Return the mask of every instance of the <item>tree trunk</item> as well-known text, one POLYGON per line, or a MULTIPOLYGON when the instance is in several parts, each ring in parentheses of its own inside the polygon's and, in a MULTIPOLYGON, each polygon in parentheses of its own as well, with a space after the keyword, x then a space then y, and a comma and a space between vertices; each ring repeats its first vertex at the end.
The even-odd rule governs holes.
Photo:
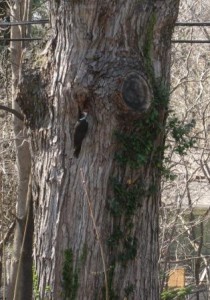
POLYGON ((17 101, 21 107, 31 131, 32 167, 32 184, 34 204, 35 229, 34 256, 41 300, 48 296, 51 299, 126 299, 159 300, 158 282, 158 211, 160 199, 160 185, 161 165, 164 143, 164 127, 167 111, 170 67, 170 41, 173 28, 177 16, 179 1, 169 0, 145 1, 121 0, 101 2, 97 0, 87 1, 73 0, 69 2, 59 1, 51 3, 52 25, 55 33, 50 54, 51 58, 41 72, 28 70, 23 76, 17 101), (75 125, 84 110, 87 114, 88 132, 82 143, 78 158, 74 156, 75 125))
MULTIPOLYGON (((15 102, 21 67, 22 53, 23 48, 21 42, 14 41, 10 45, 11 53, 12 87, 12 105, 17 114, 14 119, 14 129, 16 148, 16 158, 19 178, 17 194, 16 217, 16 221, 14 238, 13 251, 9 280, 9 284, 7 298, 15 300, 27 299, 31 299, 32 293, 32 250, 33 228, 33 214, 31 214, 32 208, 31 202, 32 202, 31 184, 29 182, 31 167, 31 159, 29 147, 27 131, 23 122, 23 121, 16 117, 20 111, 20 107, 16 101, 15 102)), ((24 13, 24 1, 14 1, 13 5, 11 5, 11 9, 12 21, 21 21, 24 13)), ((20 38, 24 37, 20 26, 11 26, 11 38, 20 38)), ((29 14, 26 6, 25 8, 25 14, 29 14)))

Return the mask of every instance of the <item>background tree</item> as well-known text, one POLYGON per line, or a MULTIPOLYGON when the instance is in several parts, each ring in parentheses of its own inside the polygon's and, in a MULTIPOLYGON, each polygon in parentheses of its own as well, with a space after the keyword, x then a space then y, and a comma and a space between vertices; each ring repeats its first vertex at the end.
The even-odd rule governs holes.
MULTIPOLYGON (((27 132, 23 123, 19 118, 15 117, 13 122, 16 148, 16 160, 18 171, 18 181, 16 215, 16 222, 13 249, 11 259, 11 268, 8 287, 8 299, 24 299, 22 298, 30 299, 32 292, 32 248, 33 222, 30 217, 32 223, 30 227, 26 227, 27 217, 29 206, 29 202, 31 195, 29 182, 31 163, 30 153, 27 138, 27 132)), ((15 41, 15 39, 25 38, 27 34, 26 27, 16 26, 12 26, 11 29, 10 58, 11 62, 12 92, 12 106, 17 112, 21 111, 15 101, 21 66, 22 52, 25 47, 24 42, 19 41, 15 41)), ((10 19, 12 22, 25 21, 29 20, 31 8, 30 1, 15 1, 10 3, 10 11, 11 17, 10 19)))
MULTIPOLYGON (((162 190, 162 197, 163 205, 161 209, 161 244, 160 249, 162 273, 162 289, 167 282, 166 278, 169 273, 170 269, 182 266, 186 268, 187 283, 195 287, 199 298, 199 290, 204 290, 203 282, 205 277, 205 290, 209 289, 209 275, 207 270, 209 263, 209 240, 208 236, 209 224, 209 218, 208 197, 210 188, 209 183, 209 167, 208 165, 209 155, 209 64, 208 60, 209 54, 209 48, 207 44, 175 44, 172 50, 172 84, 170 108, 173 112, 169 118, 169 123, 175 126, 168 136, 166 143, 168 147, 166 152, 167 166, 176 177, 174 181, 163 181, 162 190), (182 138, 184 133, 187 133, 187 137, 182 138), (175 112, 176 116, 172 116, 175 112)), ((192 22, 204 22, 208 20, 207 15, 210 9, 208 1, 181 1, 180 6, 179 21, 192 22)), ((175 31, 173 39, 194 39, 205 40, 209 38, 209 27, 177 27, 175 31)))
MULTIPOLYGON (((30 156, 27 139, 27 132, 22 121, 22 116, 16 103, 13 103, 13 109, 11 108, 12 102, 15 98, 16 89, 19 78, 21 64, 21 60, 23 49, 27 46, 25 42, 17 41, 11 41, 3 41, 0 50, 0 74, 1 86, 0 101, 1 117, 0 124, 1 128, 0 143, 1 181, 0 208, 1 217, 0 256, 0 283, 3 299, 5 298, 6 292, 6 287, 9 285, 7 298, 11 299, 24 298, 30 299, 32 291, 32 244, 33 232, 26 235, 28 231, 25 226, 27 211, 27 198, 28 182, 30 171, 30 156), (15 220, 16 225, 14 245, 11 245, 14 231, 15 220), (15 135, 12 126, 12 114, 17 117, 14 120, 15 135), (17 155, 17 159, 15 159, 15 150, 17 155), (20 164, 21 157, 23 163, 20 164), (17 183, 19 177, 18 190, 17 183), (16 211, 15 206, 17 200, 16 211)), ((1 21, 5 21, 5 16, 8 16, 7 23, 10 19, 12 22, 27 21, 30 13, 29 3, 22 2, 14 3, 5 2, 1 7, 1 21)), ((25 37, 29 37, 29 30, 24 26, 5 26, 10 34, 6 38, 20 39, 25 37)), ((33 5, 33 9, 36 9, 36 16, 46 16, 42 1, 33 5), (38 12, 38 11, 42 5, 42 11, 38 12)), ((41 38, 45 29, 39 25, 33 25, 33 30, 32 34, 38 34, 41 38)), ((39 48, 36 41, 32 44, 37 52, 39 48)), ((31 52, 31 46, 27 51, 31 52)), ((30 218, 32 222, 33 226, 33 218, 30 218)))

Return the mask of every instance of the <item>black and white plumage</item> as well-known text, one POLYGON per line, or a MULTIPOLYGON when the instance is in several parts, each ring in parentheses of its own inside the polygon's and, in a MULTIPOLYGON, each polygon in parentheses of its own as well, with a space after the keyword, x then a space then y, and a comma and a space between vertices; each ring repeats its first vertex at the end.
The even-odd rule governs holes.
POLYGON ((82 114, 81 112, 81 116, 77 122, 75 126, 74 137, 74 155, 77 159, 78 158, 81 148, 83 140, 85 137, 87 133, 88 129, 88 123, 86 117, 87 119, 87 112, 83 112, 82 114))

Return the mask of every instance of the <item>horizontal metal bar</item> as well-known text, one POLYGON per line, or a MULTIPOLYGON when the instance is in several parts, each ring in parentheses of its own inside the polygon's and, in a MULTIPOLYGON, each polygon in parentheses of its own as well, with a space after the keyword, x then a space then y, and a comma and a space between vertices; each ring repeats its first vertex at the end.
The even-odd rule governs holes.
POLYGON ((49 23, 49 20, 47 19, 41 19, 39 20, 27 21, 11 22, 0 22, 0 26, 4 27, 9 26, 27 25, 34 24, 44 24, 49 23))
MULTIPOLYGON (((0 26, 15 26, 20 25, 37 24, 44 24, 49 23, 49 19, 41 19, 39 20, 26 21, 12 22, 0 22, 0 26)), ((210 22, 177 22, 176 21, 175 26, 206 26, 210 26, 210 22)))
POLYGON ((2 41, 31 41, 38 40, 42 40, 42 38, 16 38, 10 39, 4 38, 6 39, 0 39, 0 43, 2 41))
POLYGON ((203 26, 210 26, 210 22, 177 22, 176 21, 175 26, 200 26, 198 27, 203 26))
POLYGON ((210 43, 210 40, 173 40, 170 42, 175 43, 184 43, 199 44, 206 44, 210 43))
MULTIPOLYGON (((209 44, 210 42, 210 40, 173 40, 170 42, 175 43, 182 43, 199 44, 209 44)), ((20 38, 14 39, 16 38, 10 39, 4 38, 0 38, 0 42, 3 41, 29 41, 42 40, 42 38, 38 38, 38 37, 36 38, 20 38)))

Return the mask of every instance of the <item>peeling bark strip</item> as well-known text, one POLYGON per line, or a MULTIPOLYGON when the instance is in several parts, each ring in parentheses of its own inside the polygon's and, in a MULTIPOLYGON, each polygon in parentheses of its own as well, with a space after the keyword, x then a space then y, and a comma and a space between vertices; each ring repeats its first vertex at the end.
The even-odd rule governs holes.
POLYGON ((170 39, 178 11, 179 0, 136 1, 132 0, 101 1, 95 0, 51 1, 51 20, 55 34, 52 46, 51 60, 40 73, 40 79, 34 85, 29 84, 20 86, 19 102, 32 130, 31 135, 34 210, 35 216, 35 231, 34 256, 36 269, 39 279, 39 288, 41 300, 48 296, 52 299, 105 299, 105 295, 109 295, 109 299, 159 300, 158 285, 158 217, 160 174, 159 166, 164 138, 163 128, 166 116, 168 100, 162 90, 168 88, 170 69, 170 39), (88 111, 88 132, 82 143, 78 159, 74 157, 74 131, 79 112, 88 111), (92 217, 90 214, 80 173, 81 168, 85 177, 87 192, 93 208, 92 217), (95 222, 104 254, 103 260, 91 217, 95 222), (108 279, 106 284, 104 269, 106 269, 108 279))

